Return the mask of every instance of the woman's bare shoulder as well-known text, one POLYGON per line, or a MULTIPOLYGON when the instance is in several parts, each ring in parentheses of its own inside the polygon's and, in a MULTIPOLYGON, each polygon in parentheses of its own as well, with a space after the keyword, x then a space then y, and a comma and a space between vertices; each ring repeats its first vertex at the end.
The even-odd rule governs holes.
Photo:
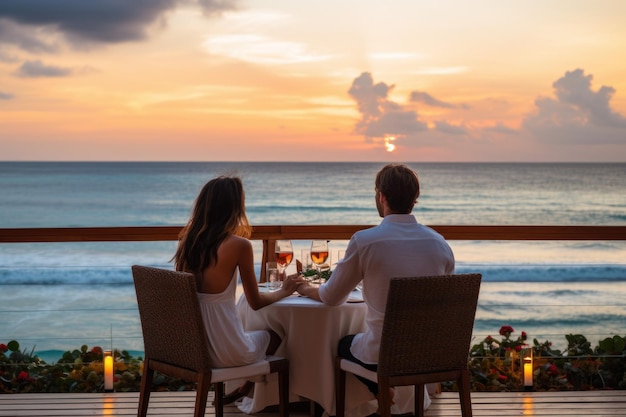
POLYGON ((252 246, 251 242, 247 239, 239 236, 231 235, 226 238, 222 244, 226 248, 231 249, 242 250, 248 248, 252 246))

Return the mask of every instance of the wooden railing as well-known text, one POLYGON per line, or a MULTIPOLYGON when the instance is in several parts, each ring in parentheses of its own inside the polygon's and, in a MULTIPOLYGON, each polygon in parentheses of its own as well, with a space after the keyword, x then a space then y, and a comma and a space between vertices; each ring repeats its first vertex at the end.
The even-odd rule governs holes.
MULTIPOLYGON (((626 240, 626 226, 560 226, 528 225, 430 225, 448 240, 617 240, 626 240)), ((127 241, 166 241, 177 240, 182 226, 147 226, 145 227, 88 227, 66 228, 0 228, 0 243, 39 242, 82 242, 127 241)), ((371 225, 253 225, 252 240, 302 239, 349 239, 355 231, 371 227, 371 225)))
MULTIPOLYGON (((521 225, 430 225, 448 240, 490 240, 515 241, 578 240, 595 241, 626 240, 626 226, 565 226, 521 225)), ((176 241, 183 226, 147 226, 145 227, 89 227, 67 228, 0 228, 0 243, 67 242, 153 241, 176 241)), ((275 241, 280 239, 301 240, 321 239, 338 240, 348 240, 356 231, 371 227, 371 225, 261 225, 253 227, 251 240, 263 241, 263 253, 260 265, 264 266, 266 261, 274 259, 275 241)), ((262 270, 261 279, 265 276, 262 270)))

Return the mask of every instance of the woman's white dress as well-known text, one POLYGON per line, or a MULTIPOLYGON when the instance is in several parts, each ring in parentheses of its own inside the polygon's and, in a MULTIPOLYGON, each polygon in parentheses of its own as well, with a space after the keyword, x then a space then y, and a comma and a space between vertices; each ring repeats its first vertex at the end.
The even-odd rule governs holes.
POLYGON ((210 356, 213 366, 218 367, 228 367, 239 366, 254 363, 266 357, 265 353, 270 341, 270 334, 265 330, 244 332, 243 324, 236 310, 236 294, 238 270, 236 269, 227 288, 222 293, 216 294, 198 293, 198 298, 206 332, 208 336, 210 356))

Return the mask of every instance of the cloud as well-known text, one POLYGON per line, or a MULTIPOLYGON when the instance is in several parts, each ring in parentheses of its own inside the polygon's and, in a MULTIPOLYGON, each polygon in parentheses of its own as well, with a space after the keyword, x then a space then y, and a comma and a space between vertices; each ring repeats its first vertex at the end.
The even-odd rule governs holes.
POLYGON ((519 129, 514 129, 507 126, 500 122, 499 122, 495 124, 496 125, 485 127, 483 130, 487 132, 490 132, 506 134, 515 134, 519 133, 519 129))
POLYGON ((73 71, 71 68, 59 67, 58 66, 46 65, 42 62, 38 60, 33 61, 26 61, 21 65, 16 74, 21 77, 31 78, 48 77, 63 77, 71 75, 73 71))
POLYGON ((330 57, 308 53, 304 44, 295 42, 274 40, 264 36, 253 34, 234 34, 210 38, 204 44, 205 49, 212 54, 221 55, 240 60, 254 63, 269 64, 289 64, 305 62, 313 62, 326 60, 330 57))
MULTIPOLYGON (((61 33, 75 46, 87 43, 114 43, 146 39, 150 29, 156 25, 164 26, 166 13, 181 5, 194 3, 200 6, 206 15, 211 15, 234 8, 236 0, 151 0, 147 1, 129 0, 1 0, 0 4, 0 19, 7 20, 29 27, 42 28, 61 33)), ((9 37, 1 36, 1 42, 16 44, 22 48, 35 52, 36 48, 44 49, 51 46, 33 36, 29 38, 14 28, 10 28, 9 37)))
POLYGON ((402 138, 428 129, 427 124, 419 119, 419 115, 414 111, 387 99, 389 92, 394 88, 382 82, 375 84, 370 73, 365 72, 355 79, 348 93, 357 103, 361 118, 356 127, 356 132, 365 135, 367 139, 382 138, 386 136, 393 136, 397 138, 402 138))
POLYGON ((4 62, 9 63, 19 62, 20 59, 15 55, 7 53, 7 52, 0 50, 0 62, 4 62))
POLYGON ((460 135, 469 134, 468 130, 465 126, 452 124, 445 121, 436 121, 435 124, 435 130, 440 132, 445 133, 456 135, 460 135))
POLYGON ((14 97, 13 94, 0 91, 0 100, 9 100, 13 98, 14 97))
MULTIPOLYGON (((8 19, 0 18, 0 42, 6 44, 14 45, 23 50, 34 53, 50 52, 54 52, 58 49, 56 45, 48 41, 41 40, 38 36, 41 31, 34 31, 30 28, 20 25, 8 19)), ((0 1, 0 10, 4 4, 0 1)), ((0 17, 2 16, 0 11, 0 17)))
POLYGON ((610 101, 615 92, 614 88, 607 86, 600 87, 596 92, 591 89, 592 75, 585 75, 582 69, 565 72, 565 75, 553 83, 554 91, 556 98, 540 97, 535 100, 536 111, 524 119, 523 128, 531 132, 540 140, 551 143, 564 144, 626 144, 626 118, 611 109, 610 101))
POLYGON ((449 108, 459 108, 466 109, 470 107, 465 104, 454 104, 442 101, 435 98, 431 95, 425 92, 415 91, 410 94, 410 101, 427 105, 432 107, 449 108))
POLYGON ((424 90, 410 92, 407 105, 389 100, 393 86, 382 82, 375 83, 370 73, 363 73, 353 81, 349 94, 356 102, 361 116, 353 131, 364 136, 366 141, 388 146, 393 136, 393 149, 458 146, 478 146, 482 144, 511 142, 520 145, 524 139, 534 138, 541 142, 554 145, 626 145, 626 117, 611 108, 611 100, 616 91, 612 86, 602 86, 596 90, 592 89, 593 75, 586 75, 582 69, 567 72, 553 83, 554 97, 540 97, 535 100, 536 110, 524 118, 520 128, 513 128, 500 121, 493 121, 483 118, 467 121, 460 119, 458 109, 469 109, 470 105, 453 103, 436 98, 424 90), (418 114, 417 106, 427 106, 443 109, 442 111, 418 114))

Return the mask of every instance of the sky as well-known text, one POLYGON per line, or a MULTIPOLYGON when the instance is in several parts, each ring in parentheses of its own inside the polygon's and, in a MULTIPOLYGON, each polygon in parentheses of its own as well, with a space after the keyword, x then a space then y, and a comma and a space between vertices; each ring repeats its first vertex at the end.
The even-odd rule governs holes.
POLYGON ((0 160, 109 161, 303 161, 448 162, 626 162, 626 1, 622 0, 436 0, 318 0, 309 2, 288 0, 0 0, 0 160))

